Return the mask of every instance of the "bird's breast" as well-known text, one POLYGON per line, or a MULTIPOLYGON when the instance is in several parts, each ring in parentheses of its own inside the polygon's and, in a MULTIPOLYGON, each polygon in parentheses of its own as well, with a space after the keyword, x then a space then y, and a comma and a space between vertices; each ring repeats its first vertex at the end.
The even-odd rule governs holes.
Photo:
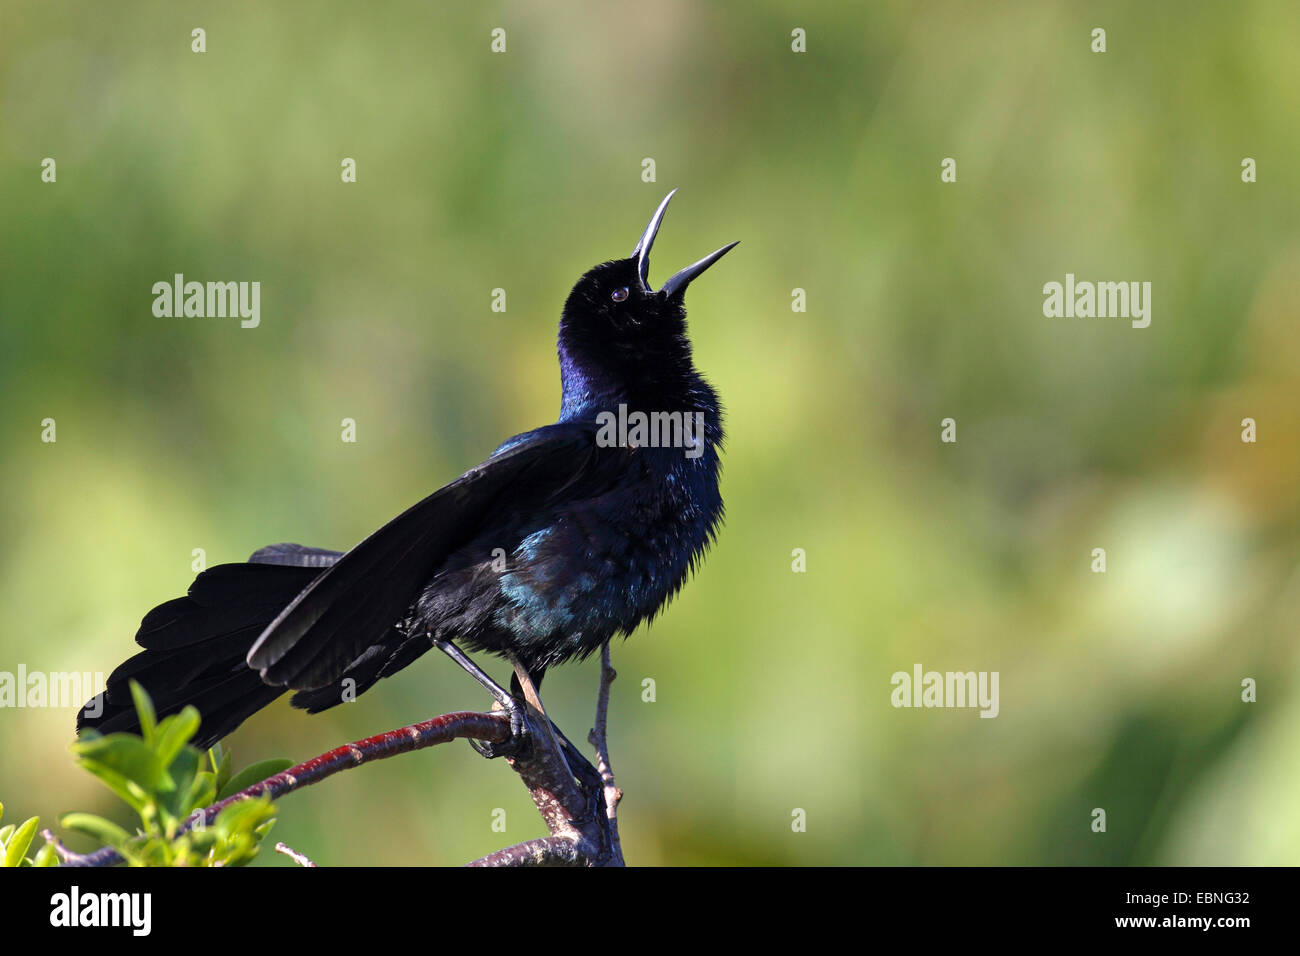
POLYGON ((587 653, 617 633, 629 633, 642 621, 652 617, 683 584, 692 566, 708 545, 721 510, 715 475, 697 474, 688 466, 667 470, 599 496, 557 505, 546 522, 520 539, 497 583, 501 601, 495 616, 498 624, 542 644, 559 643, 553 656, 587 653))

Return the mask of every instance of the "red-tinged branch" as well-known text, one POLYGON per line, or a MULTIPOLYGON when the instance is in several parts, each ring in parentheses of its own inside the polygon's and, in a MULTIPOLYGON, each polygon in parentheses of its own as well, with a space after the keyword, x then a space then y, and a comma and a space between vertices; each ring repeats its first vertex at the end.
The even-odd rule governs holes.
MULTIPOLYGON (((257 783, 192 815, 179 832, 186 832, 202 819, 205 826, 211 823, 222 809, 237 801, 265 795, 273 799, 364 763, 386 758, 463 738, 500 743, 510 739, 510 720, 503 715, 459 711, 341 746, 257 783)), ((56 840, 52 840, 65 866, 81 867, 110 866, 122 862, 122 858, 111 846, 87 855, 71 853, 56 840)))

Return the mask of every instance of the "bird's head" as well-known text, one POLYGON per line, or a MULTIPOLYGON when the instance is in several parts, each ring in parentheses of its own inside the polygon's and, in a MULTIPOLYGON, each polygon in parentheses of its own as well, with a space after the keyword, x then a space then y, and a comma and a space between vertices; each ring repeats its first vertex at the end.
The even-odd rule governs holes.
POLYGON ((690 343, 686 335, 684 296, 687 286, 736 245, 734 241, 672 275, 657 290, 651 287, 649 276, 649 255, 674 189, 658 206, 629 257, 605 262, 588 271, 575 285, 564 306, 558 337, 566 407, 583 392, 609 395, 643 391, 637 386, 667 383, 692 371, 690 343))

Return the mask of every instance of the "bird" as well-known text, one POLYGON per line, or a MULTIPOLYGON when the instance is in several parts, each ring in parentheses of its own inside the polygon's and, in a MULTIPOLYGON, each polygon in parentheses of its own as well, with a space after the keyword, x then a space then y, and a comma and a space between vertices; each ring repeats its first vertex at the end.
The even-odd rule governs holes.
POLYGON ((521 719, 519 670, 538 688, 548 668, 584 658, 656 617, 693 574, 718 536, 725 512, 719 486, 724 414, 719 397, 695 366, 683 302, 687 286, 739 243, 731 242, 651 288, 648 259, 674 190, 658 205, 629 257, 602 262, 581 276, 563 304, 557 336, 562 401, 558 421, 506 439, 486 460, 409 508, 346 552, 285 543, 260 548, 245 562, 216 565, 198 574, 185 596, 164 603, 145 614, 134 640, 143 650, 120 665, 76 716, 77 733, 141 732, 129 685, 136 680, 150 696, 160 718, 193 704, 202 719, 192 745, 206 749, 289 690, 292 705, 313 715, 354 699, 435 647, 445 652, 486 686, 511 714, 512 742, 476 746, 488 757, 514 754, 527 725, 521 719), (516 665, 508 695, 465 655, 465 650, 502 656, 516 665), (645 420, 665 425, 647 435, 645 420))

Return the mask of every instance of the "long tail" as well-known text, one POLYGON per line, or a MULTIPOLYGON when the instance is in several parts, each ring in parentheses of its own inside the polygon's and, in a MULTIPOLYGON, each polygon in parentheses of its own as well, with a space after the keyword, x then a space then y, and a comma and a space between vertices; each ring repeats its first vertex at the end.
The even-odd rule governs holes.
POLYGON ((144 650, 119 666, 108 678, 105 691, 88 701, 77 714, 77 733, 89 728, 105 733, 118 731, 141 732, 128 685, 133 678, 148 691, 159 717, 174 713, 191 704, 199 710, 203 722, 193 744, 206 749, 283 693, 285 688, 267 686, 246 663, 246 654, 263 630, 323 569, 338 559, 340 553, 291 545, 275 545, 255 553, 249 563, 217 565, 199 574, 185 597, 169 601, 147 613, 135 638, 144 650))

